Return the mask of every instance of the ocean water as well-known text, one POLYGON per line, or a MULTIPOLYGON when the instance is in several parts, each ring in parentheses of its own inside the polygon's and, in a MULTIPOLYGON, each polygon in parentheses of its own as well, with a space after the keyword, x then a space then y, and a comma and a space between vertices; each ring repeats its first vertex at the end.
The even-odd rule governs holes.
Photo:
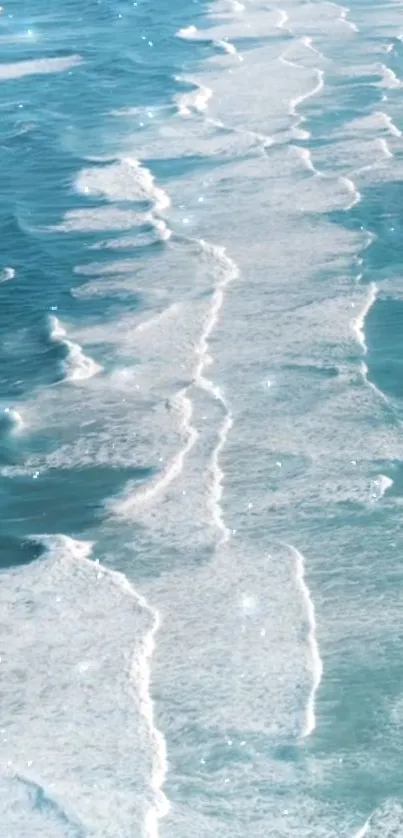
POLYGON ((3 838, 364 838, 403 837, 403 684, 401 654, 403 631, 403 284, 403 104, 403 28, 400 4, 355 0, 349 9, 335 2, 244 0, 71 0, 59 5, 40 0, 5 0, 0 12, 0 228, 0 496, 2 507, 0 549, 0 819, 3 838))

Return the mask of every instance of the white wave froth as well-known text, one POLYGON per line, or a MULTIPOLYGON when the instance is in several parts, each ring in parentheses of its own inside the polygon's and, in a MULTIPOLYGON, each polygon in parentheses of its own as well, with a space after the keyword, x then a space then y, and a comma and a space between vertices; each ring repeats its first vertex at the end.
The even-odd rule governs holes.
POLYGON ((3 283, 9 281, 15 277, 15 269, 14 269, 10 267, 6 267, 0 271, 0 283, 3 283))
POLYGON ((12 666, 18 661, 23 667, 29 659, 30 645, 37 638, 36 660, 47 672, 32 676, 33 697, 47 685, 45 703, 46 727, 41 726, 41 715, 26 699, 13 721, 9 736, 13 757, 10 763, 10 777, 21 768, 21 755, 34 757, 27 762, 27 769, 66 799, 76 821, 86 826, 85 833, 106 835, 126 834, 135 817, 146 838, 158 838, 158 821, 169 811, 169 804, 163 790, 167 772, 166 740, 156 726, 150 686, 152 657, 161 616, 120 572, 109 570, 92 559, 93 542, 75 540, 67 535, 45 535, 31 538, 45 547, 47 555, 40 565, 8 574, 7 595, 4 599, 5 618, 22 610, 20 624, 23 628, 14 650, 12 666), (128 781, 128 770, 134 754, 150 762, 149 775, 140 782, 138 794, 133 794, 133 784, 140 776, 128 781), (53 673, 47 657, 61 659, 62 672, 69 672, 68 684, 64 687, 64 675, 53 673), (143 744, 134 738, 140 718, 144 723, 148 742, 143 744), (56 737, 65 742, 62 755, 54 751, 50 731, 53 724, 56 737), (31 737, 23 728, 24 720, 28 722, 31 713, 35 713, 36 723, 31 737), (129 632, 113 655, 114 636, 117 642, 124 625, 129 632), (23 600, 25 587, 30 593, 31 607, 27 613, 23 600), (75 769, 77 745, 83 746, 78 752, 83 764, 75 769), (74 627, 71 638, 66 633, 66 624, 74 627), (111 693, 108 676, 115 676, 111 693), (67 708, 60 709, 67 692, 67 708), (108 713, 108 724, 105 730, 104 713, 108 713), (100 787, 93 777, 102 776, 100 787), (109 806, 103 805, 106 792, 109 806), (123 744, 121 723, 125 725, 123 744))
MULTIPOLYGON (((193 41, 204 41, 206 37, 204 33, 199 31, 196 26, 190 25, 187 27, 182 28, 177 31, 176 36, 184 40, 193 41)), ((233 55, 240 57, 236 48, 235 45, 226 39, 212 39, 213 45, 221 49, 229 55, 233 55)))
POLYGON ((329 4, 339 10, 340 10, 340 20, 354 32, 358 32, 359 31, 358 27, 355 23, 348 19, 347 15, 351 12, 350 8, 334 2, 330 2, 329 4))
MULTIPOLYGON (((305 140, 310 138, 310 131, 300 127, 305 121, 305 117, 299 113, 298 108, 304 101, 318 94, 323 89, 324 83, 324 71, 316 67, 314 71, 317 77, 317 82, 310 91, 292 99, 289 106, 289 113, 293 120, 291 132, 295 138, 305 140)), ((301 69, 305 69, 300 65, 288 60, 284 54, 279 59, 281 63, 297 67, 301 69)))
POLYGON ((180 77, 176 77, 177 81, 183 82, 194 85, 194 90, 180 94, 176 98, 176 100, 179 116, 190 116, 194 112, 202 114, 207 110, 207 106, 209 101, 212 96, 212 90, 205 86, 199 84, 192 79, 180 77))
POLYGON ((378 114, 385 127, 390 133, 392 135, 396 137, 401 137, 402 133, 398 127, 395 124, 390 116, 382 111, 378 114))
POLYGON ((23 61, 10 64, 0 64, 0 81, 20 78, 32 75, 42 75, 60 72, 68 70, 82 62, 82 58, 76 54, 69 57, 51 58, 44 58, 40 59, 23 61))
POLYGON ((170 208, 170 199, 167 193, 160 187, 156 185, 154 177, 150 170, 137 159, 130 157, 126 157, 116 163, 112 163, 108 166, 97 167, 95 166, 81 171, 76 180, 75 187, 80 194, 102 196, 112 201, 119 201, 144 202, 152 204, 156 212, 163 212, 170 208))
POLYGON ((191 382, 171 399, 170 404, 179 418, 179 432, 185 442, 163 473, 147 487, 112 503, 111 508, 114 514, 125 517, 131 515, 139 505, 148 503, 161 495, 182 472, 187 457, 199 437, 199 433, 193 424, 193 404, 189 394, 192 386, 196 386, 206 392, 223 407, 224 416, 218 431, 218 442, 212 454, 209 466, 211 478, 208 503, 214 523, 221 534, 220 543, 228 542, 230 532, 224 523, 221 504, 223 473, 219 464, 219 458, 232 425, 232 417, 231 412, 219 386, 215 385, 204 373, 212 361, 209 351, 209 338, 217 323, 224 300, 227 286, 238 277, 239 271, 232 259, 225 253, 225 248, 214 245, 201 240, 198 244, 204 257, 211 261, 214 273, 215 287, 202 332, 194 347, 195 361, 191 382))
POLYGON ((315 708, 316 694, 321 682, 323 671, 323 666, 319 651, 319 646, 316 637, 316 624, 315 609, 311 593, 306 581, 305 574, 305 560, 303 556, 295 547, 288 545, 294 555, 296 564, 296 577, 305 605, 308 628, 308 643, 312 676, 312 685, 306 708, 305 720, 301 735, 304 738, 308 736, 315 730, 316 724, 315 708))
POLYGON ((364 302, 362 309, 357 317, 353 322, 353 329, 359 344, 365 356, 367 353, 367 346, 365 338, 365 333, 364 329, 365 325, 365 319, 369 311, 377 299, 378 291, 377 285, 373 281, 369 287, 368 294, 364 302))
POLYGON ((88 380, 101 371, 102 367, 90 358, 85 355, 80 345, 68 339, 66 330, 56 316, 50 316, 50 336, 53 341, 62 345, 67 349, 67 356, 63 363, 65 371, 66 380, 77 383, 78 382, 88 380))
POLYGON ((342 176, 340 180, 346 187, 348 191, 351 196, 350 202, 346 205, 345 210, 347 211, 351 209, 361 201, 361 194, 355 185, 354 181, 350 177, 342 176))

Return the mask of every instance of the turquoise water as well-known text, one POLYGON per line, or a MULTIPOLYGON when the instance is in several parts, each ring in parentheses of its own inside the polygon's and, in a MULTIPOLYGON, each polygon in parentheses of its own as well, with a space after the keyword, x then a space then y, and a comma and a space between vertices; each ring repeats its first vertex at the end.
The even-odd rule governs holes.
POLYGON ((402 525, 402 213, 401 204, 403 36, 399 6, 355 1, 350 10, 336 3, 287 0, 279 7, 260 0, 197 2, 70 0, 58 9, 41 0, 6 0, 0 15, 0 218, 1 232, 0 295, 1 640, 0 815, 6 838, 186 838, 403 836, 402 525))

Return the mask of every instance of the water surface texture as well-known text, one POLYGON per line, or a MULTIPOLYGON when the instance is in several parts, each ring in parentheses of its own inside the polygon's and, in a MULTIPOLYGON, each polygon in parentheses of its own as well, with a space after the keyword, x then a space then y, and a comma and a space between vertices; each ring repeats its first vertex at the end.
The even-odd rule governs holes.
POLYGON ((334 2, 243 0, 129 0, 6 0, 0 14, 0 261, 1 679, 0 832, 7 838, 394 838, 403 837, 402 520, 403 476, 403 150, 403 25, 400 4, 355 0, 350 9, 334 2))

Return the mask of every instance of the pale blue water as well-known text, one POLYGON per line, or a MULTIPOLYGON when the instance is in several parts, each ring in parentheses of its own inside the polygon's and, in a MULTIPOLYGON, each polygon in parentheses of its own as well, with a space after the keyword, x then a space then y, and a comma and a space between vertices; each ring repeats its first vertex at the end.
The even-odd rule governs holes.
POLYGON ((403 33, 399 6, 356 1, 349 10, 337 3, 287 1, 279 7, 255 0, 171 1, 70 0, 59 8, 42 0, 6 0, 0 15, 0 214, 1 236, 0 288, 1 632, 0 817, 4 838, 177 838, 403 836, 402 523, 402 139, 403 33))

